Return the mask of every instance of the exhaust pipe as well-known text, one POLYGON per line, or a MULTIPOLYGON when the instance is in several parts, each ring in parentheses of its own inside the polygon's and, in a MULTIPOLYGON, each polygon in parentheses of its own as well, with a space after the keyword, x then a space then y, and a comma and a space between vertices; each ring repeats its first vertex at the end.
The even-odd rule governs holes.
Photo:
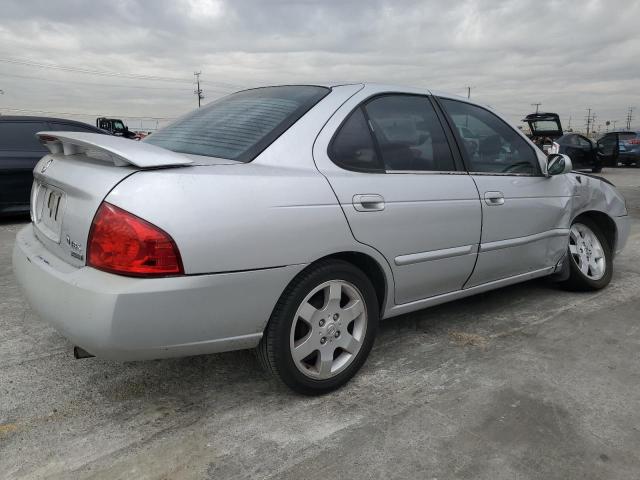
POLYGON ((85 350, 80 347, 76 346, 74 346, 73 351, 74 358, 76 359, 91 358, 95 356, 91 354, 85 350))

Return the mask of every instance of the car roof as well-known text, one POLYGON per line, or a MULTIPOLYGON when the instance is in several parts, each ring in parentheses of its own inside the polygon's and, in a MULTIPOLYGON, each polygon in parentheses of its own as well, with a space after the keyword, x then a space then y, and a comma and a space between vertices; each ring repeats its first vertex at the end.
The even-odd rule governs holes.
POLYGON ((74 120, 54 117, 34 116, 14 116, 0 115, 0 122, 7 121, 23 121, 46 122, 52 121, 55 122, 61 122, 74 124, 96 128, 95 126, 88 123, 78 121, 74 120))

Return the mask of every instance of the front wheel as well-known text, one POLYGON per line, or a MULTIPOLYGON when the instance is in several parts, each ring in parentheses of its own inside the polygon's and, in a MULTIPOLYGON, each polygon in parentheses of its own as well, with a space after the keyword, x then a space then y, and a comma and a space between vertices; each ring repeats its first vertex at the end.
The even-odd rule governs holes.
POLYGON ((265 369, 273 374, 294 391, 309 395, 323 394, 340 387, 353 377, 365 361, 372 347, 376 332, 379 314, 375 290, 366 275, 351 264, 340 260, 321 262, 298 275, 287 288, 278 301, 258 349, 258 356, 265 369))
POLYGON ((595 222, 588 218, 579 218, 572 224, 570 229, 568 259, 570 263, 570 276, 564 285, 574 290, 596 290, 601 289, 608 285, 612 277, 613 264, 612 259, 612 249, 602 231, 595 222))

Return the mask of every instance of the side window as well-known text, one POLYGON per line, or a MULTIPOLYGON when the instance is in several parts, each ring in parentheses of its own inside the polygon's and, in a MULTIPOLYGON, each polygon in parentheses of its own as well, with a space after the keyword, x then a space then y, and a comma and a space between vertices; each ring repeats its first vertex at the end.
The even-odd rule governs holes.
POLYGON ((586 148, 591 146, 591 143, 585 138, 580 136, 576 136, 577 142, 577 144, 581 147, 586 148))
POLYGON ((455 171, 455 165, 444 131, 430 101, 426 97, 410 95, 386 95, 372 100, 365 104, 365 109, 386 170, 447 171, 455 171))
POLYGON ((38 131, 45 131, 49 130, 48 124, 44 122, 24 122, 0 121, 0 150, 13 150, 22 151, 45 152, 46 148, 42 145, 35 135, 38 131))
POLYGON ((470 163, 469 168, 472 172, 507 173, 536 175, 541 173, 537 157, 532 147, 508 125, 498 117, 487 110, 469 103, 446 99, 441 99, 442 104, 458 129, 467 129, 473 137, 462 136, 462 143, 470 163))
POLYGON ((361 108, 359 108, 351 113, 347 120, 343 123, 331 144, 329 150, 329 156, 335 163, 344 168, 353 170, 376 171, 382 171, 383 169, 378 157, 365 117, 361 108))

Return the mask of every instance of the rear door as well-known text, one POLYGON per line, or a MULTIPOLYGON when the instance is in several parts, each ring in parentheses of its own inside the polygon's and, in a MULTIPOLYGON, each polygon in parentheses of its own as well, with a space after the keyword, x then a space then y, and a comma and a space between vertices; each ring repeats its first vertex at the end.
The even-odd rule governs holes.
POLYGON ((34 134, 39 131, 48 130, 48 124, 43 121, 33 121, 11 120, 9 121, 0 121, 0 212, 26 212, 29 208, 30 193, 33 180, 32 172, 35 165, 47 152, 34 134))
POLYGON ((563 153, 567 154, 571 159, 574 169, 587 168, 593 167, 595 162, 594 161, 593 148, 588 139, 577 134, 566 135, 563 153))
POLYGON ((361 92, 360 105, 354 105, 358 98, 343 106, 324 128, 315 144, 314 156, 319 169, 327 178, 336 193, 356 240, 375 248, 386 257, 394 275, 396 304, 401 304, 461 289, 473 269, 480 235, 481 213, 477 189, 450 147, 450 141, 429 98, 421 95, 385 94, 361 101, 366 92, 361 92))
POLYGON ((597 142, 597 155, 601 164, 607 166, 617 166, 620 152, 620 143, 617 133, 608 133, 597 142))
POLYGON ((570 220, 569 216, 573 187, 568 175, 546 177, 542 173, 536 150, 518 133, 504 121, 488 110, 476 105, 462 101, 442 98, 440 102, 454 126, 469 128, 479 140, 477 146, 460 139, 466 165, 479 190, 482 202, 482 233, 480 251, 475 269, 466 287, 472 286, 552 267, 560 260, 567 247, 570 220))

